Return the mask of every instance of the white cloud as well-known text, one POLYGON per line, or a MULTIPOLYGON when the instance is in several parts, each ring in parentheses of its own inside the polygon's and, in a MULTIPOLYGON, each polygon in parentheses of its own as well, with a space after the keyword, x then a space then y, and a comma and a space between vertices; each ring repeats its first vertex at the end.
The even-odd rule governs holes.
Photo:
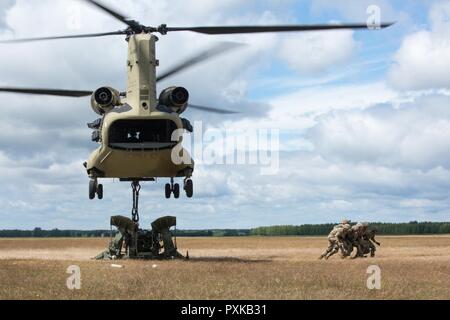
POLYGON ((438 88, 450 88, 450 58, 450 40, 448 36, 450 31, 450 1, 435 2, 430 11, 429 15, 429 19, 431 26, 431 30, 421 30, 409 35, 404 39, 400 48, 395 55, 395 63, 392 67, 388 75, 389 81, 395 88, 406 90, 418 90, 438 88))
POLYGON ((398 14, 387 0, 335 0, 331 2, 327 0, 312 0, 311 12, 314 14, 320 14, 324 12, 330 12, 337 13, 346 19, 350 19, 356 22, 366 22, 368 17, 367 10, 369 6, 375 5, 380 8, 381 18, 382 21, 397 21, 398 14))
POLYGON ((361 112, 355 111, 331 112, 318 120, 318 125, 311 129, 308 135, 318 154, 331 161, 343 161, 349 163, 361 163, 408 169, 427 170, 440 167, 450 169, 450 143, 447 138, 450 134, 450 112, 448 108, 450 97, 441 95, 422 96, 412 103, 404 103, 397 107, 390 104, 378 105, 361 112))
POLYGON ((269 101, 271 108, 266 116, 255 119, 245 119, 238 121, 226 122, 226 126, 232 128, 272 128, 299 131, 309 128, 315 125, 317 116, 335 110, 362 110, 377 104, 405 99, 396 92, 388 87, 383 82, 373 82, 375 83, 319 86, 315 86, 310 88, 302 89, 283 95, 271 97, 269 101))
POLYGON ((357 46, 356 42, 353 38, 353 31, 328 31, 326 32, 310 32, 302 34, 297 34, 288 36, 283 39, 280 45, 279 54, 282 59, 292 68, 300 73, 313 74, 325 71, 331 67, 347 62, 352 56, 357 46))
POLYGON ((6 15, 6 11, 12 7, 15 3, 15 0, 2 0, 0 4, 0 30, 7 27, 6 24, 5 19, 6 15))

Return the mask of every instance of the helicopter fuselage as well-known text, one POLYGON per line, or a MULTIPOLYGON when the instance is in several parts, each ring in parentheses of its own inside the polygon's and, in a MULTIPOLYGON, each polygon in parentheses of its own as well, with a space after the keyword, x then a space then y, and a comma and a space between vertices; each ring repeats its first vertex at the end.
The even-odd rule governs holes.
POLYGON ((169 114, 162 112, 155 112, 149 117, 128 115, 119 110, 110 111, 103 119, 100 133, 101 139, 101 146, 92 152, 86 166, 90 178, 116 178, 130 180, 137 180, 164 177, 170 178, 177 177, 190 177, 194 169, 194 162, 189 156, 190 161, 183 162, 173 161, 173 157, 183 153, 181 158, 185 159, 184 153, 188 152, 182 148, 182 138, 174 134, 174 130, 183 130, 183 124, 178 114, 169 114))
POLYGON ((179 153, 188 152, 182 148, 182 136, 172 134, 177 130, 183 130, 183 122, 177 112, 163 112, 158 109, 158 100, 156 90, 156 69, 158 62, 155 56, 155 42, 159 39, 151 34, 136 34, 128 37, 128 59, 127 63, 128 73, 128 80, 126 98, 122 99, 118 105, 103 109, 95 108, 102 116, 101 125, 98 132, 101 146, 92 153, 86 164, 87 173, 92 179, 103 178, 115 178, 131 180, 137 180, 162 177, 172 178, 177 177, 190 177, 194 169, 194 164, 193 160, 181 163, 173 161, 174 149, 179 153))

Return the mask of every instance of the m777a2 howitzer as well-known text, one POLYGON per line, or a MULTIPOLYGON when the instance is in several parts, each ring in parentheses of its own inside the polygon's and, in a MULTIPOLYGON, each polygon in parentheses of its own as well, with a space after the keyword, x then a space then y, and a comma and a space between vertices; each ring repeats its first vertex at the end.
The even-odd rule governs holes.
POLYGON ((106 250, 95 257, 98 260, 131 259, 184 259, 186 258, 177 251, 176 240, 176 235, 172 235, 171 228, 176 226, 176 217, 169 216, 160 218, 151 223, 152 230, 145 230, 139 229, 139 224, 124 216, 113 216, 111 219, 111 226, 117 227, 118 232, 113 239, 111 230, 111 240, 109 246, 106 250))

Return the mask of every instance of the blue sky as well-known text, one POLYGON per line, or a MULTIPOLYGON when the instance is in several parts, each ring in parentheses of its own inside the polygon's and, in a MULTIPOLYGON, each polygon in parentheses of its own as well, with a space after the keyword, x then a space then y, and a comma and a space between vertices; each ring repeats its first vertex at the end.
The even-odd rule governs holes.
MULTIPOLYGON (((274 176, 260 175, 260 167, 247 165, 198 165, 194 176, 195 194, 194 199, 164 200, 163 195, 164 182, 143 185, 141 215, 144 226, 161 215, 178 215, 180 228, 242 228, 266 225, 334 222, 346 217, 356 221, 406 221, 415 220, 448 221, 450 217, 450 141, 450 57, 450 1, 324 1, 265 0, 191 1, 188 5, 182 0, 162 1, 132 1, 104 0, 145 24, 167 23, 171 26, 229 24, 266 24, 348 22, 366 22, 366 6, 373 4, 380 6, 382 21, 397 21, 393 27, 379 31, 351 31, 252 35, 215 37, 184 33, 160 37, 158 52, 162 70, 186 56, 223 40, 247 43, 245 48, 207 63, 164 82, 158 90, 173 84, 189 88, 193 103, 213 105, 243 112, 239 116, 219 117, 188 110, 185 115, 192 120, 202 120, 205 128, 225 131, 245 128, 250 130, 275 129, 280 131, 279 172, 274 176)), ((87 178, 81 165, 96 146, 90 140, 90 132, 84 125, 95 118, 86 99, 42 98, 2 94, 3 113, 0 124, 0 228, 105 228, 111 215, 129 215, 131 203, 130 186, 114 181, 105 181, 105 200, 89 201, 87 197, 87 178)), ((7 45, 0 46, 0 85, 94 89, 106 84, 120 89, 125 86, 126 43, 119 37, 7 45)), ((121 24, 80 1, 42 1, 10 0, 0 3, 0 38, 109 31, 122 28, 121 24), (76 29, 71 23, 74 11, 80 13, 76 29)), ((213 141, 211 148, 220 146, 223 141, 213 141)))

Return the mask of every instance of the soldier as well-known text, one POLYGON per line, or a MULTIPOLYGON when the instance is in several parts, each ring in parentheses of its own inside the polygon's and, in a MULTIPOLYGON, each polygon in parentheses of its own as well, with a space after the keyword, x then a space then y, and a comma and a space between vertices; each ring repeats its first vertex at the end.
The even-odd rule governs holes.
POLYGON ((348 238, 351 243, 351 248, 356 247, 357 249, 356 255, 352 257, 353 260, 354 258, 364 256, 363 252, 365 251, 364 248, 364 244, 362 240, 364 225, 361 223, 357 223, 357 224, 351 227, 351 231, 348 233, 352 234, 348 238))
POLYGON ((334 228, 333 229, 328 236, 329 245, 327 249, 323 252, 319 259, 323 259, 323 258, 327 259, 338 252, 340 248, 344 253, 345 251, 344 247, 345 243, 344 244, 346 234, 350 231, 351 228, 349 224, 344 224, 342 227, 339 225, 334 228))
MULTIPOLYGON (((341 258, 346 258, 344 257, 350 256, 353 249, 352 240, 352 234, 350 230, 345 235, 343 243, 341 247, 341 258)), ((347 219, 343 219, 339 225, 337 225, 343 227, 345 226, 349 229, 351 228, 351 220, 347 219)))
POLYGON ((345 225, 349 225, 350 227, 351 220, 345 219, 344 219, 337 225, 333 227, 335 228, 340 227, 344 227, 345 225))
POLYGON ((375 228, 371 230, 368 229, 368 223, 359 223, 355 229, 354 233, 356 234, 357 238, 354 245, 358 248, 357 254, 353 258, 361 257, 365 257, 365 255, 370 253, 371 257, 374 257, 375 255, 376 248, 374 244, 380 245, 380 243, 375 240, 375 236, 377 229, 375 228))
POLYGON ((343 246, 345 250, 342 253, 342 258, 344 258, 350 256, 351 256, 354 247, 357 247, 357 232, 356 234, 353 227, 350 227, 348 232, 346 234, 344 240, 344 246, 343 246))
POLYGON ((366 231, 363 236, 363 239, 367 242, 369 249, 369 250, 371 257, 375 257, 376 245, 375 247, 374 243, 379 246, 381 246, 381 243, 377 242, 375 239, 376 234, 378 230, 375 227, 370 230, 366 230, 366 231))

